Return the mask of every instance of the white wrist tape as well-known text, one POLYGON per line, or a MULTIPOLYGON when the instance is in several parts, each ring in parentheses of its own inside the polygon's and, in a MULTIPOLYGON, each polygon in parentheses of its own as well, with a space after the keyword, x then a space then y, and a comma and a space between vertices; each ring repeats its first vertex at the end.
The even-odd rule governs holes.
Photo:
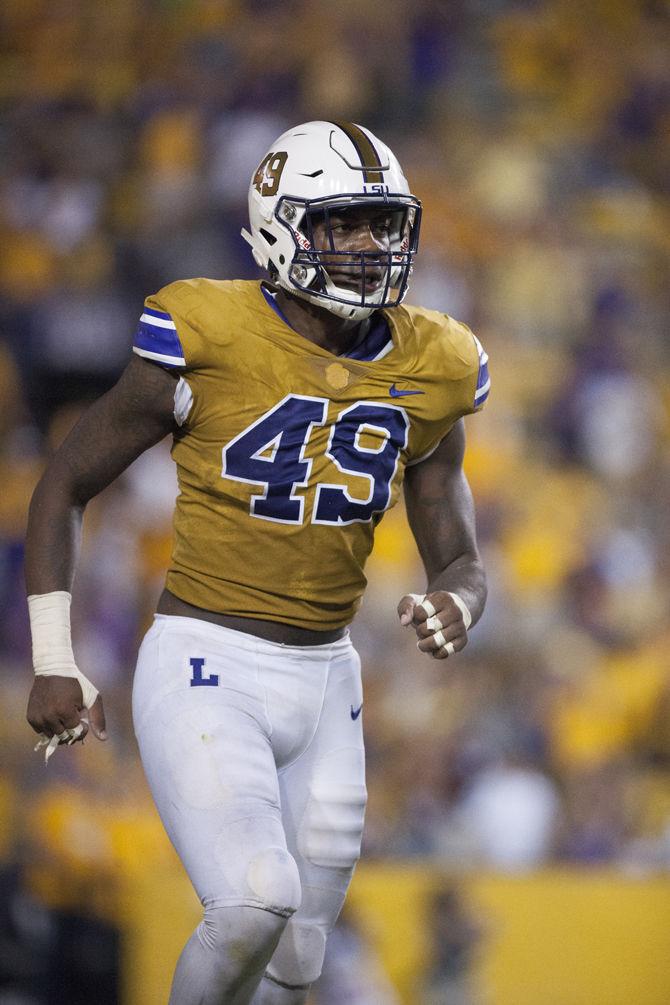
POLYGON ((449 596, 451 596, 457 606, 461 611, 466 631, 468 630, 472 622, 472 615, 464 601, 458 594, 449 591, 449 596))
POLYGON ((60 676, 74 678, 79 681, 82 690, 84 706, 89 710, 98 696, 98 689, 80 672, 75 663, 71 642, 70 612, 71 596, 67 591, 55 591, 41 595, 30 595, 28 601, 31 628, 34 672, 39 676, 60 676))

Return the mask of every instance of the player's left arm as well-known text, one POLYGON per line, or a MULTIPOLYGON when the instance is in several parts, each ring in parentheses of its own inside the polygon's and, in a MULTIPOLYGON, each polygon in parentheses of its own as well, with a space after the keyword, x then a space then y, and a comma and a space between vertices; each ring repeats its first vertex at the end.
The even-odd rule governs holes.
POLYGON ((398 614, 403 625, 413 624, 419 639, 418 649, 442 659, 467 645, 467 631, 480 617, 484 608, 487 592, 484 568, 477 548, 473 499, 463 468, 465 445, 464 422, 460 419, 431 456, 405 470, 405 496, 408 519, 426 571, 428 583, 426 595, 408 594, 398 604, 398 614))

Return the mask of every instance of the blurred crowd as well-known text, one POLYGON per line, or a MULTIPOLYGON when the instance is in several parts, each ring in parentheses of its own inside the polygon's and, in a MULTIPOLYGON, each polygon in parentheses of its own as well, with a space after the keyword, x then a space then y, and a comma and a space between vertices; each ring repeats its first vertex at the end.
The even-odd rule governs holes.
MULTIPOLYGON (((367 597, 353 633, 363 658, 370 800, 364 850, 366 857, 430 858, 449 868, 527 869, 558 861, 646 870, 670 868, 670 520, 670 355, 666 334, 670 303, 670 15, 662 0, 599 0, 585 7, 570 0, 338 0, 114 0, 5 0, 0 15, 0 652, 3 735, 0 768, 0 860, 32 871, 32 888, 62 909, 82 883, 155 846, 159 829, 143 783, 130 722, 130 688, 137 643, 150 620, 169 552, 175 481, 167 444, 158 445, 89 506, 74 605, 74 639, 79 663, 105 694, 111 738, 106 746, 59 752, 46 773, 34 754, 23 712, 32 674, 21 564, 27 503, 46 458, 87 403, 111 385, 125 364, 143 298, 174 279, 192 276, 255 278, 258 274, 241 238, 250 175, 271 141, 290 124, 313 118, 351 119, 371 127, 395 150, 424 209, 422 246, 408 300, 462 319, 476 331, 490 354, 493 389, 485 412, 468 420, 468 472, 477 503, 479 535, 490 578, 489 606, 465 653, 447 664, 422 659, 396 622, 395 605, 404 592, 421 589, 423 577, 400 507, 381 523, 367 597)), ((109 907, 104 890, 92 896, 101 918, 109 907)))

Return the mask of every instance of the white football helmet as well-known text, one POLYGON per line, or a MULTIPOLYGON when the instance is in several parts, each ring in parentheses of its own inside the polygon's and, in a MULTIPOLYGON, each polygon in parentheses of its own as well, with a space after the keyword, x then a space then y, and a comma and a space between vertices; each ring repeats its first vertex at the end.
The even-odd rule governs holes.
POLYGON ((412 195, 398 161, 390 149, 368 130, 349 122, 313 121, 290 129, 275 141, 255 172, 249 188, 250 233, 243 228, 242 235, 251 246, 256 264, 268 271, 275 282, 289 292, 312 301, 343 318, 360 322, 377 309, 399 305, 405 296, 418 244, 421 210, 421 202, 412 195), (335 248, 329 217, 359 207, 387 211, 390 228, 389 251, 342 251, 335 248), (317 249, 314 244, 313 224, 324 223, 329 248, 317 249), (329 265, 341 284, 337 285, 328 273, 329 265), (348 285, 341 285, 343 274, 348 285))

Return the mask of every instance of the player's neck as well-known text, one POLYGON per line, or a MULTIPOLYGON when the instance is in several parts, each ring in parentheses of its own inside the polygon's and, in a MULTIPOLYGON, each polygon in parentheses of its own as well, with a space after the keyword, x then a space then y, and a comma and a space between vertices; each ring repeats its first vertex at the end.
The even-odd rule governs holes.
POLYGON ((363 336, 363 328, 367 329, 369 323, 367 319, 363 322, 345 320, 309 301, 293 297, 280 288, 276 292, 277 303, 291 326, 301 335, 319 346, 336 355, 344 354, 358 343, 363 336))

